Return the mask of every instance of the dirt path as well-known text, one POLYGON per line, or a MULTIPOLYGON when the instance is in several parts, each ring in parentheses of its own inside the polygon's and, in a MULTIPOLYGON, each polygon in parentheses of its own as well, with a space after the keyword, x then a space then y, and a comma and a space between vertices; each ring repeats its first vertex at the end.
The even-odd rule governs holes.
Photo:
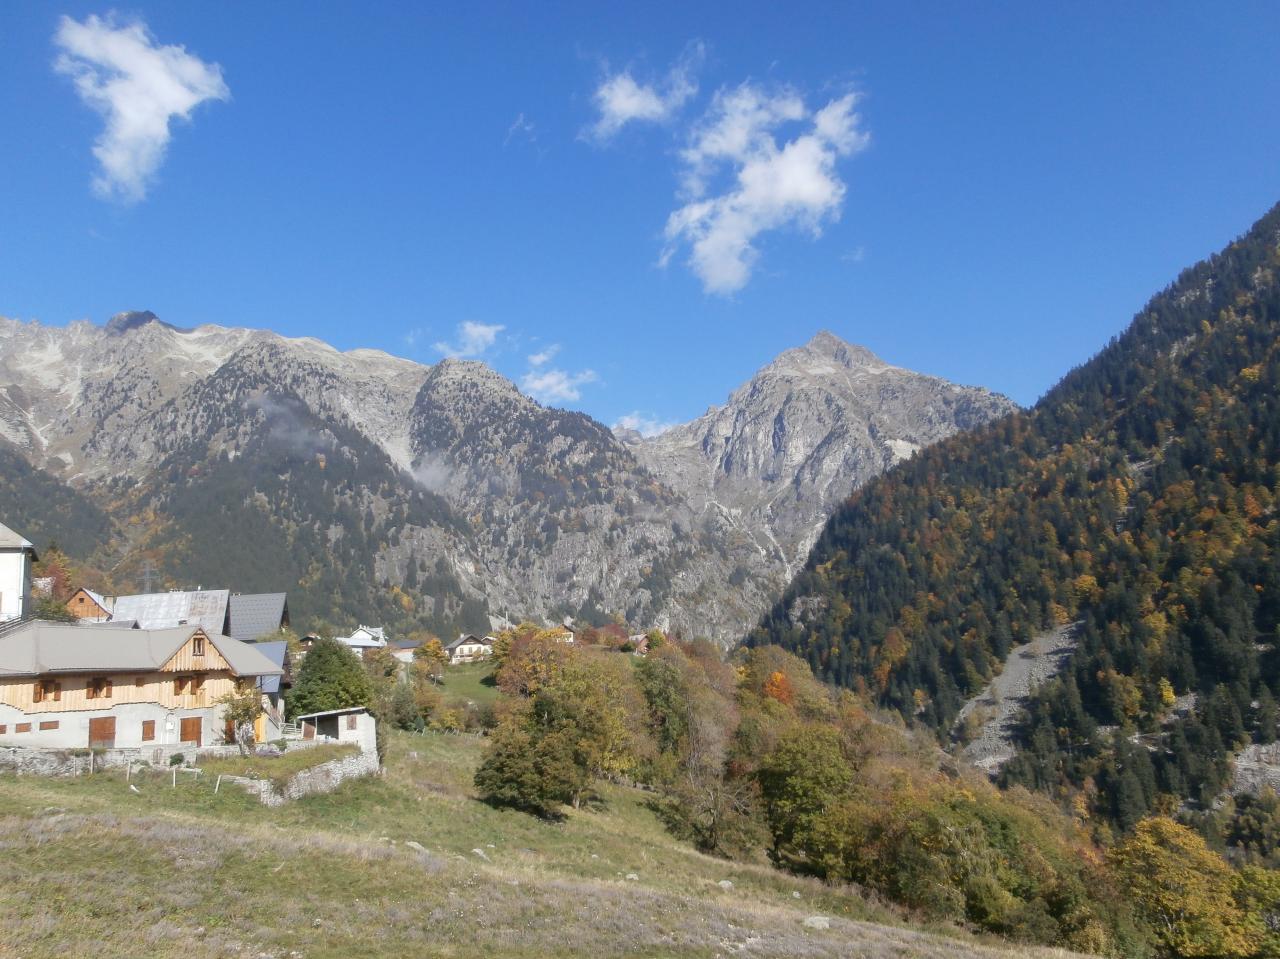
POLYGON ((1008 655, 1002 670, 980 694, 967 702, 958 715, 954 729, 959 729, 974 710, 981 710, 986 717, 979 735, 960 752, 960 758, 994 777, 1001 767, 1016 754, 1012 739, 1014 726, 1032 691, 1061 670, 1075 647, 1077 641, 1074 623, 1042 634, 1029 643, 1013 648, 1008 655))

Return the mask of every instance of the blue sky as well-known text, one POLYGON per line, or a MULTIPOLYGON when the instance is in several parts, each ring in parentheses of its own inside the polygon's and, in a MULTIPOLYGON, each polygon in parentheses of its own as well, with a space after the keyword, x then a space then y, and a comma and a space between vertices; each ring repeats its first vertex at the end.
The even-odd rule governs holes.
POLYGON ((1280 198, 1280 73, 1273 68, 1280 4, 870 4, 532 4, 144 3, 127 6, 25 3, 0 5, 0 315, 58 324, 145 308, 182 327, 211 322, 320 337, 343 349, 367 345, 433 363, 444 348, 478 355, 550 402, 586 410, 608 424, 631 412, 663 423, 694 417, 779 352, 825 327, 899 365, 1002 391, 1026 404, 1096 350, 1181 269, 1233 238, 1280 198), (120 64, 139 73, 121 89, 120 64))

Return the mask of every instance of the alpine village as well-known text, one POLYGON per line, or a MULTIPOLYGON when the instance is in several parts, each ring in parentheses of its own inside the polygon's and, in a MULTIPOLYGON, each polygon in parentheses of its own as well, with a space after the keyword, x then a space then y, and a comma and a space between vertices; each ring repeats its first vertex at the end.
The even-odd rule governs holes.
MULTIPOLYGON (((572 372, 568 331, 540 339, 514 317, 384 334, 383 300, 310 328, 302 293, 297 317, 225 326, 191 303, 231 316, 306 252, 309 218, 279 232, 247 183, 218 187, 278 241, 254 270, 211 284, 164 251, 135 278, 129 249, 113 251, 101 272, 77 231, 140 239, 152 217, 222 218, 187 177, 231 177, 254 157, 201 139, 270 85, 254 40, 213 22, 233 11, 147 4, 148 17, 41 15, 36 4, 0 16, 55 49, 2 69, 43 72, 48 103, 76 110, 46 176, 73 162, 75 220, 57 235, 88 273, 71 299, 48 274, 49 320, 0 318, 0 957, 331 959, 351 957, 1136 957, 1280 958, 1280 205, 1219 237, 1174 218, 1189 256, 1134 299, 1110 272, 1089 291, 1103 331, 1035 386, 990 371, 1021 363, 1013 344, 973 374, 1020 398, 894 365, 895 355, 965 375, 923 332, 882 331, 842 305, 894 256, 890 228, 864 196, 894 150, 895 74, 883 64, 846 89, 818 74, 753 47, 753 78, 740 82, 737 40, 690 41, 670 67, 624 25, 662 17, 611 10, 612 46, 560 42, 577 127, 559 131, 538 86, 499 146, 506 164, 573 164, 588 198, 603 168, 644 156, 681 181, 659 263, 583 267, 582 288, 642 297, 657 339, 732 315, 688 366, 644 369, 645 396, 609 412, 648 320, 618 321, 623 360, 572 372), (837 271, 814 263, 832 236, 872 234, 882 246, 839 257, 842 283, 772 324, 752 319, 753 297, 837 271), (637 412, 678 407, 707 410, 693 419, 637 412), (96 112, 105 124, 89 155, 84 130, 96 112)), ((433 12, 373 4, 376 35, 325 4, 308 13, 338 74, 399 76, 410 48, 465 64, 469 52, 426 37, 433 12)), ((329 91, 377 170, 400 170, 381 150, 424 147, 379 101, 365 117, 329 91)), ((350 272, 350 286, 407 283, 400 305, 424 296, 376 235, 362 233, 388 262, 311 267, 350 272)), ((629 206, 602 215, 557 192, 572 228, 620 243, 629 206)), ((976 303, 1004 303, 994 288, 1053 259, 1027 249, 1026 261, 994 258, 976 303)), ((4 283, 21 305, 44 262, 36 239, 4 283)), ((896 275, 904 318, 928 294, 933 264, 896 275)), ((540 270, 575 242, 550 227, 522 244, 540 270)), ((555 313, 576 295, 544 275, 528 313, 555 313)), ((495 286, 441 249, 446 288, 495 286)), ((1054 291, 1027 288, 1018 323, 1034 325, 1040 299, 1073 297, 1067 276, 1054 291)), ((459 224, 459 245, 504 248, 518 215, 480 239, 459 224)), ((274 80, 328 89, 294 53, 274 80)), ((1065 224, 1062 244, 1102 242, 1109 223, 1065 224)), ((503 177, 478 161, 458 177, 457 217, 476 178, 503 177)), ((524 40, 548 57, 548 13, 524 40)), ((262 11, 264 37, 279 29, 287 5, 262 11)), ((492 30, 458 7, 468 39, 492 30)), ((215 239, 234 246, 253 221, 215 239)), ((779 48, 799 39, 777 19, 779 48)))

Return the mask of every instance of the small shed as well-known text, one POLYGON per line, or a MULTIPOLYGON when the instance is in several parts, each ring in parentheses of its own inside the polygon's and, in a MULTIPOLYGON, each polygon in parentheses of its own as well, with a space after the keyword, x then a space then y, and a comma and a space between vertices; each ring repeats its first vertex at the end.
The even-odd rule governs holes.
POLYGON ((376 748, 376 721, 365 706, 356 706, 307 714, 296 717, 303 739, 322 738, 338 742, 355 744, 363 749, 376 748))

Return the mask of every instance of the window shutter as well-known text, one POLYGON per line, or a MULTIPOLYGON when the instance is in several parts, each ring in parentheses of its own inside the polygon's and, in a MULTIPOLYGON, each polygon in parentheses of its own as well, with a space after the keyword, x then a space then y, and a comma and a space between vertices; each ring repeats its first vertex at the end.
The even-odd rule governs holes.
POLYGON ((53 697, 55 702, 60 702, 61 698, 61 682, 54 682, 53 687, 53 697))
POLYGON ((112 683, 110 679, 103 680, 104 698, 111 698, 112 694, 112 683))
POLYGON ((174 687, 173 691, 175 696, 182 694, 182 690, 183 682, 181 677, 174 677, 174 687))
POLYGON ((42 681, 38 681, 34 684, 33 697, 33 703, 42 703, 44 693, 42 681))
POLYGON ((89 679, 86 683, 86 689, 85 691, 86 699, 93 699, 97 697, 96 680, 89 679))

